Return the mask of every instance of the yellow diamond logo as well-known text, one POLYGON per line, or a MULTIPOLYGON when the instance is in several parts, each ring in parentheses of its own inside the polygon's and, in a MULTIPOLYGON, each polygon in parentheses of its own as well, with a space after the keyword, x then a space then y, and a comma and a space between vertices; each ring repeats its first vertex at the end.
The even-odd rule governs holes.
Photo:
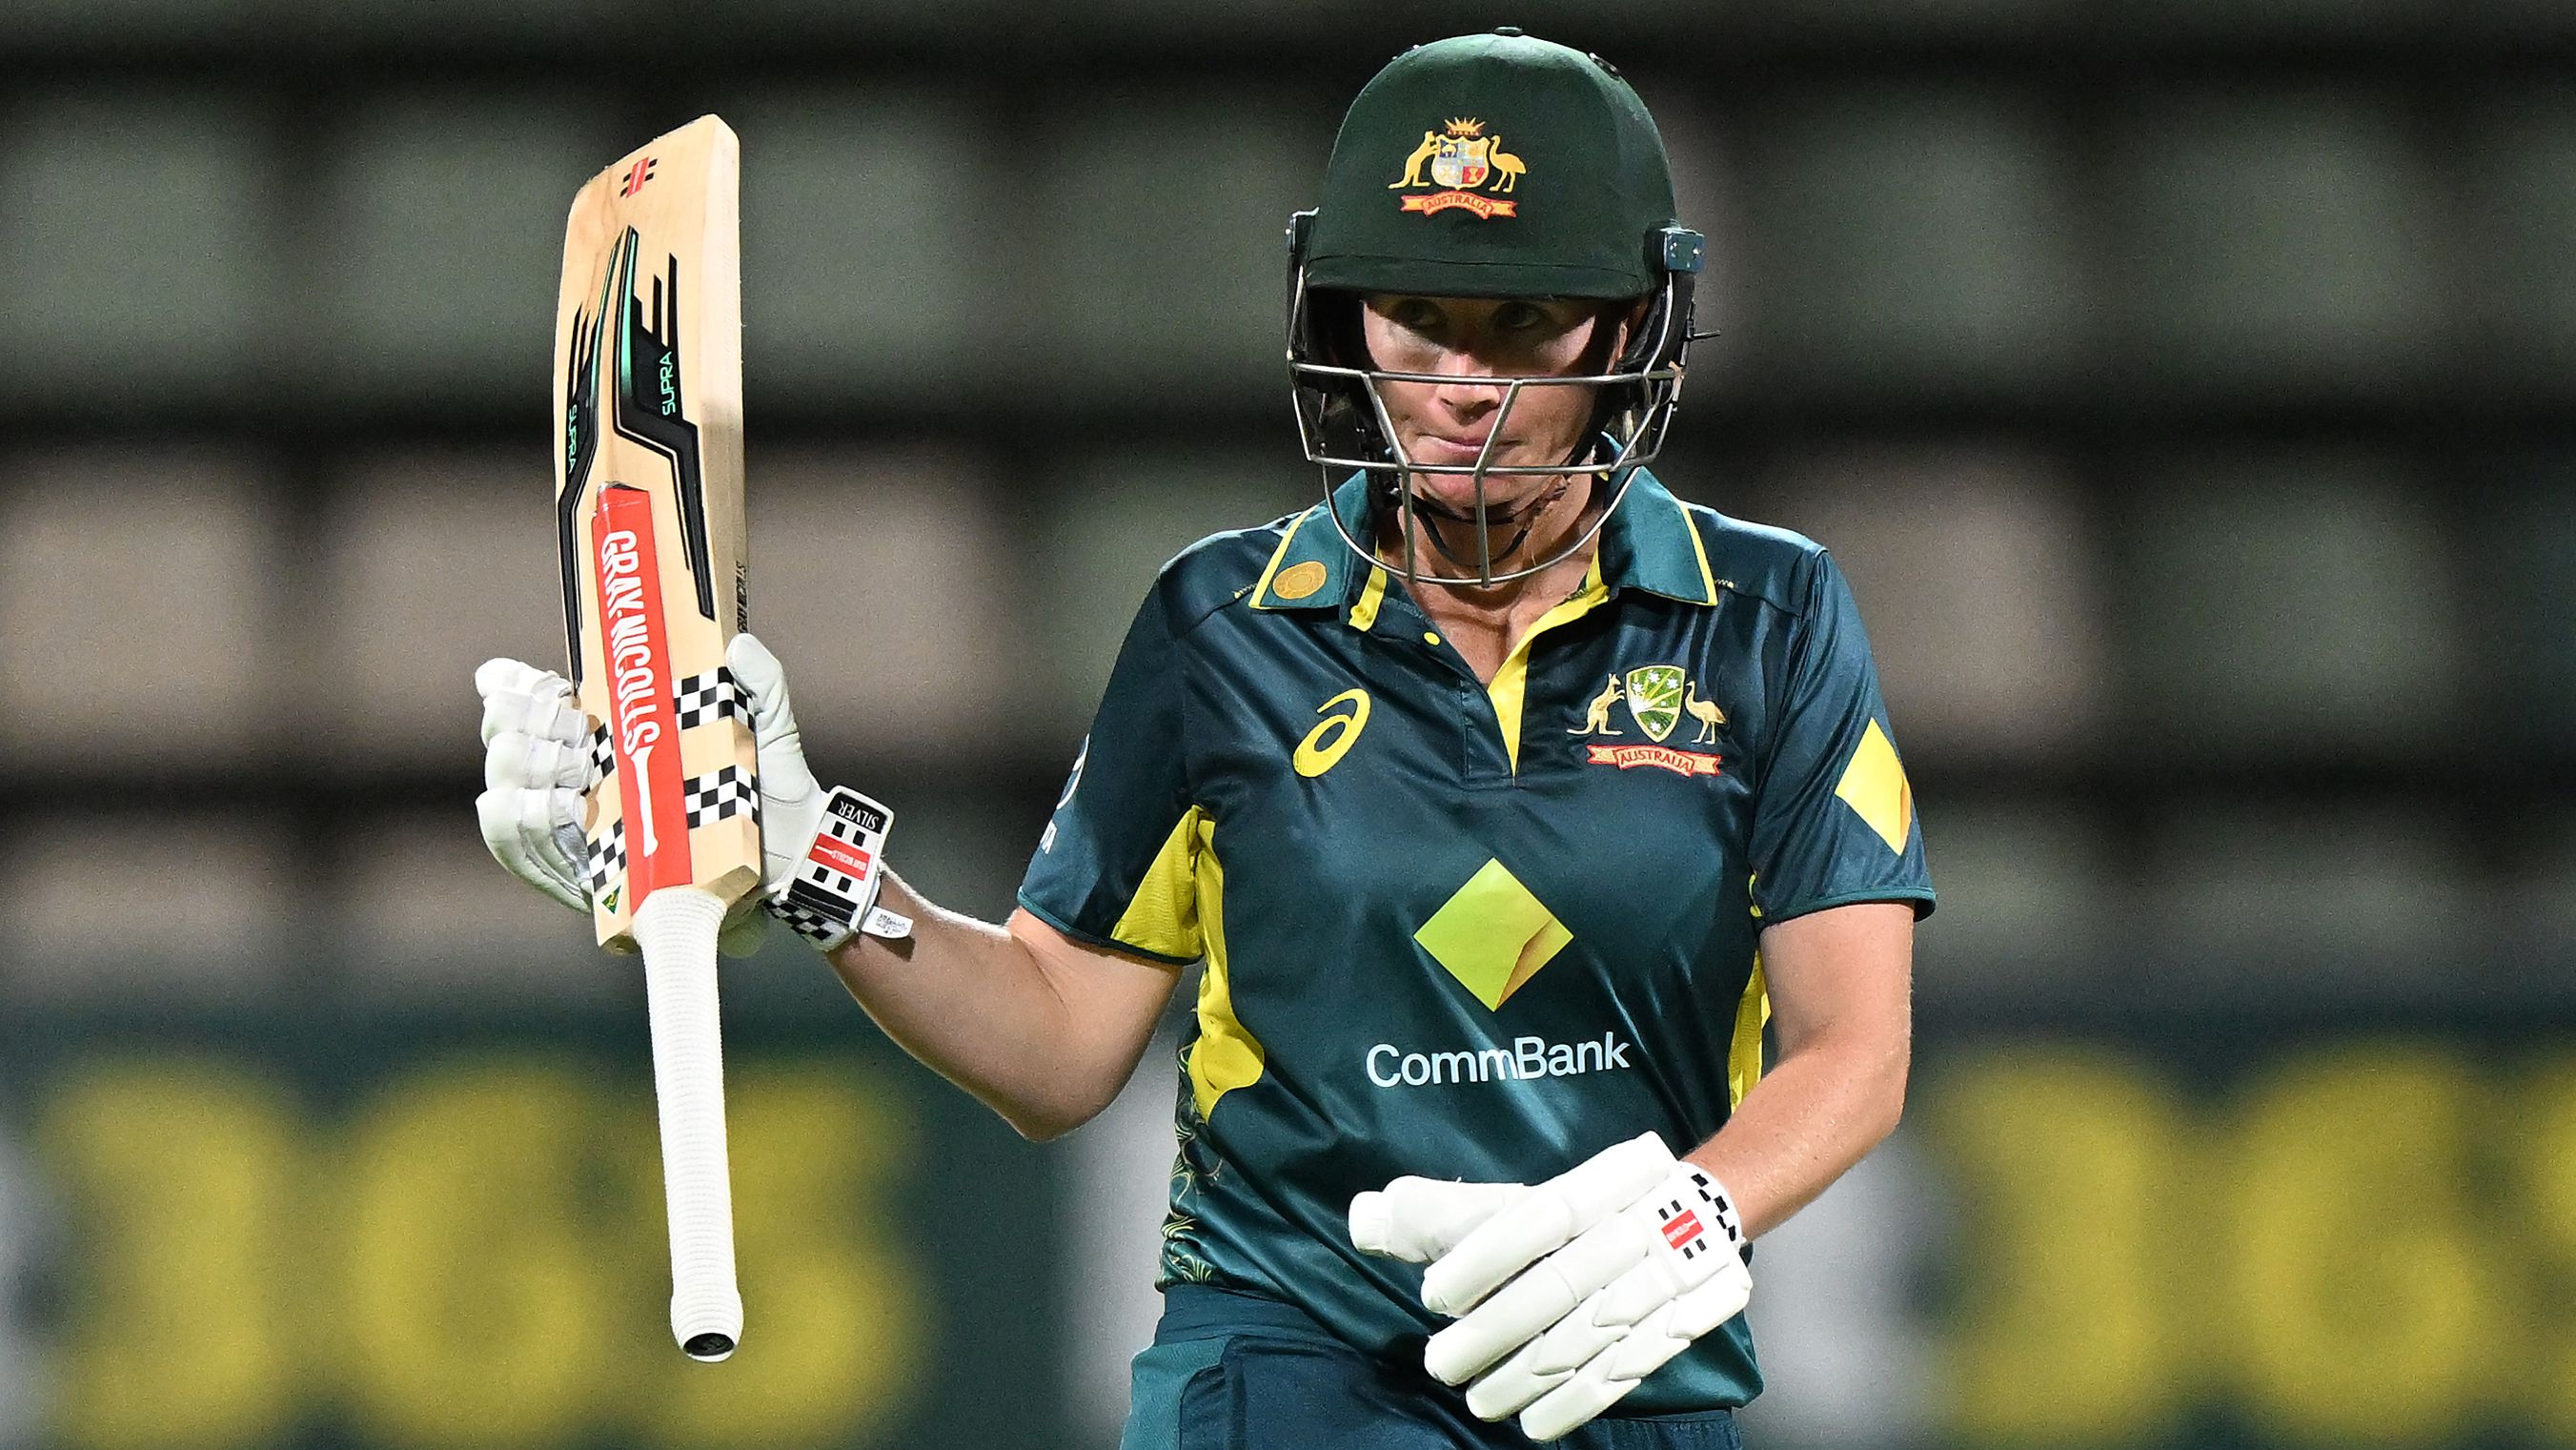
POLYGON ((1903 854, 1912 827, 1912 804, 1909 784, 1891 742, 1873 718, 1849 762, 1835 792, 1896 854, 1903 854))
POLYGON ((1489 860, 1415 934, 1415 941, 1489 1009, 1496 1009, 1572 940, 1571 933, 1499 860, 1489 860))

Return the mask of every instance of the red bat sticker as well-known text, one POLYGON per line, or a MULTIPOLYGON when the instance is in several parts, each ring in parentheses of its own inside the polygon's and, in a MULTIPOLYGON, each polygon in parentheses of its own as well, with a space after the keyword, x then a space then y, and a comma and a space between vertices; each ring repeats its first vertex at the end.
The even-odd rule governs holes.
POLYGON ((694 879, 688 839, 678 727, 674 706, 650 494, 614 483, 603 489, 593 519, 594 553, 606 666, 611 680, 610 728, 626 825, 630 895, 635 905, 663 885, 690 885, 694 879))

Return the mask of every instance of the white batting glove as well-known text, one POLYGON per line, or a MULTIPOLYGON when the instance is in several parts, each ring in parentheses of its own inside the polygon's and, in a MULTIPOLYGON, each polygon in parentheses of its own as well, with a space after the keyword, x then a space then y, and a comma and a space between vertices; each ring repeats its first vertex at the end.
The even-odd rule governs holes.
POLYGON ((726 665, 749 704, 757 744, 765 886, 781 881, 817 831, 824 793, 805 758, 782 664, 755 636, 737 633, 726 652, 726 665))
POLYGON ((1481 1224, 1519 1201, 1531 1191, 1525 1184, 1449 1181, 1407 1176, 1392 1180, 1385 1189, 1361 1192, 1349 1207, 1349 1233, 1355 1247, 1370 1254, 1424 1264, 1441 1257, 1481 1224))
POLYGON ((474 679, 482 701, 481 738, 485 747, 485 789, 477 799, 477 811, 486 848, 514 875, 557 902, 576 911, 589 911, 584 866, 588 854, 581 823, 583 795, 590 786, 589 725, 564 677, 512 659, 495 658, 478 667, 474 679))
MULTIPOLYGON (((582 825, 584 795, 595 783, 589 750, 590 724, 565 677, 518 660, 496 657, 479 667, 474 678, 483 703, 481 735, 485 745, 485 790, 477 799, 477 812, 487 849, 513 874, 565 907, 588 913, 587 863, 589 849, 582 825)), ((723 926, 718 945, 729 955, 745 956, 759 948, 768 920, 758 909, 737 911, 723 926)))
MULTIPOLYGON (((757 904, 827 950, 861 930, 889 938, 909 934, 909 920, 875 905, 883 874, 881 856, 892 813, 853 791, 819 787, 804 756, 782 665, 754 636, 741 633, 728 646, 727 666, 750 702, 759 763, 765 886, 757 904)), ((493 659, 476 670, 476 686, 482 697, 486 788, 476 803, 484 840, 497 860, 519 878, 570 909, 588 911, 583 797, 591 786, 590 723, 564 677, 512 659, 493 659)), ((739 911, 727 922, 720 943, 729 954, 746 955, 758 947, 768 918, 758 907, 739 911)))
POLYGON ((833 950, 861 932, 891 939, 910 935, 910 920, 875 905, 884 879, 883 849, 893 821, 890 809, 845 787, 820 788, 804 754, 782 664, 754 635, 737 634, 727 649, 727 667, 749 701, 758 754, 764 861, 764 898, 769 912, 822 950, 833 950))
POLYGON ((1722 1186, 1695 1166, 1676 1160, 1659 1137, 1650 1133, 1614 1147, 1509 1201, 1432 1259, 1424 1278, 1423 1303, 1436 1312, 1460 1317, 1426 1345, 1425 1366, 1447 1384, 1468 1382, 1468 1407, 1487 1421, 1520 1414, 1522 1430, 1534 1440, 1555 1440, 1596 1416, 1699 1337, 1742 1312, 1751 1295, 1740 1218, 1722 1186))

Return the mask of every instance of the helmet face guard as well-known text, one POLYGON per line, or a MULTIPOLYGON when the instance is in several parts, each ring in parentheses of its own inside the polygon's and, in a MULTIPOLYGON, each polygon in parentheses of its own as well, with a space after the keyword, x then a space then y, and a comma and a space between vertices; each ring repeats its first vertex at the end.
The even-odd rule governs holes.
POLYGON ((1371 367, 1355 332, 1308 283, 1307 255, 1315 212, 1297 212, 1288 228, 1287 360, 1303 452, 1322 472, 1328 514, 1346 545, 1376 564, 1376 552, 1331 505, 1334 484, 1356 471, 1369 476, 1372 516, 1362 524, 1392 523, 1402 538, 1401 577, 1413 584, 1482 588, 1538 574, 1587 547, 1618 505, 1638 470, 1659 454, 1677 406, 1691 335, 1693 281, 1705 258, 1702 236, 1681 226, 1662 226, 1644 239, 1653 287, 1641 322, 1606 371, 1569 375, 1512 375, 1463 380, 1459 375, 1398 372, 1371 367), (1409 458, 1397 437, 1382 389, 1388 382, 1457 385, 1463 381, 1499 387, 1503 395, 1481 456, 1468 463, 1428 463, 1409 458), (1552 493, 1512 515, 1497 516, 1487 502, 1487 479, 1524 476, 1574 478, 1586 475, 1608 482, 1609 494, 1588 526, 1546 557, 1504 570, 1552 493), (1505 424, 1527 390, 1576 386, 1595 393, 1591 428, 1572 456, 1555 465, 1496 465, 1489 456, 1505 424), (1420 569, 1416 541, 1427 534, 1426 519, 1471 524, 1476 542, 1472 557, 1453 554, 1435 532, 1426 535, 1466 576, 1433 575, 1420 569), (1468 476, 1475 492, 1471 514, 1462 515, 1422 499, 1409 480, 1416 475, 1468 476), (1497 523, 1518 529, 1498 548, 1493 535, 1497 523))

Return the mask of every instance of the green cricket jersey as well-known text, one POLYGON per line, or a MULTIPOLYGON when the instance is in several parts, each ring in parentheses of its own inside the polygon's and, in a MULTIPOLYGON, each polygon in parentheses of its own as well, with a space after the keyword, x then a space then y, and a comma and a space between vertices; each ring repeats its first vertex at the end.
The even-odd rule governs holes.
MULTIPOLYGON (((1396 581, 1346 548, 1322 504, 1272 525, 1207 538, 1165 567, 1128 634, 1085 748, 1019 893, 1023 907, 1075 938, 1163 961, 1207 963, 1184 1063, 1163 1281, 1207 1282, 1283 1298, 1363 1350, 1412 1352, 1440 1322, 1419 1305, 1420 1267, 1359 1255, 1346 1238, 1349 1200, 1400 1175, 1535 1182, 1650 1128, 1681 1153, 1715 1132, 1759 1075, 1767 1000, 1756 946, 1761 924, 1853 901, 1933 901, 1923 846, 1853 597, 1827 554, 1808 539, 1687 506, 1643 472, 1606 524, 1585 585, 1535 624, 1489 684, 1482 684, 1396 581)), ((1620 1410, 1644 1415, 1741 1404, 1760 1388, 1749 1335, 1741 1316, 1639 1386, 1620 1410)), ((1365 499, 1355 479, 1333 501, 1358 533, 1365 499)))

